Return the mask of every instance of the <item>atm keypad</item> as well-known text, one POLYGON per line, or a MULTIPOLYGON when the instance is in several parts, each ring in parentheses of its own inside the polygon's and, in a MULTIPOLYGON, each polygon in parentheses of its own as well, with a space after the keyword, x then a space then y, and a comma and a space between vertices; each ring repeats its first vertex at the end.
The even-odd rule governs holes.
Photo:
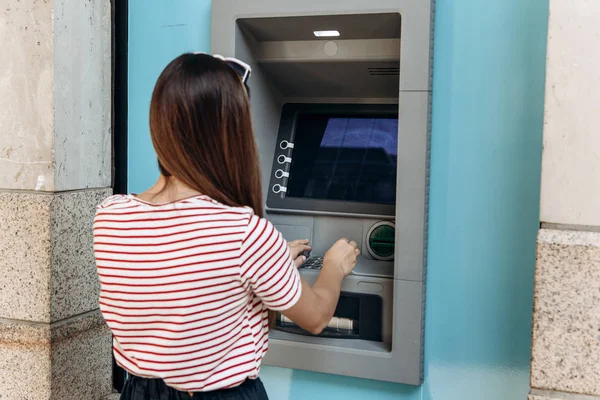
POLYGON ((313 256, 309 258, 305 261, 305 263, 300 268, 311 269, 321 270, 323 263, 323 257, 321 256, 313 256))

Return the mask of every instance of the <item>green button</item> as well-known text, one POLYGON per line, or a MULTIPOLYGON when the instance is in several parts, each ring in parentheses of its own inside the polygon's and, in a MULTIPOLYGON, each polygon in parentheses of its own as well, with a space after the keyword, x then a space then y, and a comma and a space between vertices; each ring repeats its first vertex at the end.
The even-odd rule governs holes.
POLYGON ((387 225, 382 225, 375 228, 371 233, 369 240, 369 245, 371 249, 375 256, 383 258, 388 258, 394 256, 395 242, 395 230, 393 226, 387 225))

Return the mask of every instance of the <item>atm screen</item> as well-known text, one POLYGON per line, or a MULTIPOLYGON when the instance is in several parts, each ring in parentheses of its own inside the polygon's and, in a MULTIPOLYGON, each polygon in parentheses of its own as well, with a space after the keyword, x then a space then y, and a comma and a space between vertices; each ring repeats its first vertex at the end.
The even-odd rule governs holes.
POLYGON ((398 134, 398 117, 365 117, 316 114, 301 114, 297 116, 294 138, 294 147, 288 182, 287 197, 387 204, 394 204, 396 199, 396 177, 398 134))

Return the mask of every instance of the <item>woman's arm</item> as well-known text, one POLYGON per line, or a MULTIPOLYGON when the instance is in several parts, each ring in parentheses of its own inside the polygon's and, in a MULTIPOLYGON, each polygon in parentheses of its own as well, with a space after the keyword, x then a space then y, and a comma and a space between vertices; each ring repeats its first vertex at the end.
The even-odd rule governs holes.
POLYGON ((321 271, 318 278, 311 288, 302 278, 302 290, 300 298, 293 306, 280 312, 302 328, 314 334, 320 334, 333 316, 340 294, 342 281, 352 270, 356 263, 356 258, 360 253, 355 242, 350 242, 345 239, 341 239, 326 253, 321 271))
POLYGON ((240 255, 241 278, 244 283, 249 285, 254 294, 271 310, 280 312, 302 328, 316 335, 323 330, 331 318, 335 310, 340 293, 342 279, 351 272, 356 263, 356 259, 360 252, 355 242, 341 239, 325 254, 321 271, 316 283, 311 287, 302 280, 294 262, 289 246, 272 224, 263 218, 253 216, 250 221, 242 245, 240 255))

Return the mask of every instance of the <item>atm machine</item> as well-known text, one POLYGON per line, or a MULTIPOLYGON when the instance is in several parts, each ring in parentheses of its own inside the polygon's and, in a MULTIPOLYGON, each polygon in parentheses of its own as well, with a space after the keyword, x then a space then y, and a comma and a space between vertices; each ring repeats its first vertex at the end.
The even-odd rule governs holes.
POLYGON ((249 64, 253 71, 249 82, 253 122, 261 158, 267 217, 288 240, 309 239, 313 249, 300 273, 311 284, 318 275, 324 253, 340 236, 356 240, 362 251, 354 272, 344 280, 340 299, 333 319, 321 335, 311 335, 280 315, 270 335, 270 348, 264 362, 271 365, 416 385, 422 383, 428 189, 431 61, 432 53, 433 4, 428 0, 379 0, 375 2, 360 0, 261 0, 217 0, 212 3, 212 52, 241 59, 249 64))

